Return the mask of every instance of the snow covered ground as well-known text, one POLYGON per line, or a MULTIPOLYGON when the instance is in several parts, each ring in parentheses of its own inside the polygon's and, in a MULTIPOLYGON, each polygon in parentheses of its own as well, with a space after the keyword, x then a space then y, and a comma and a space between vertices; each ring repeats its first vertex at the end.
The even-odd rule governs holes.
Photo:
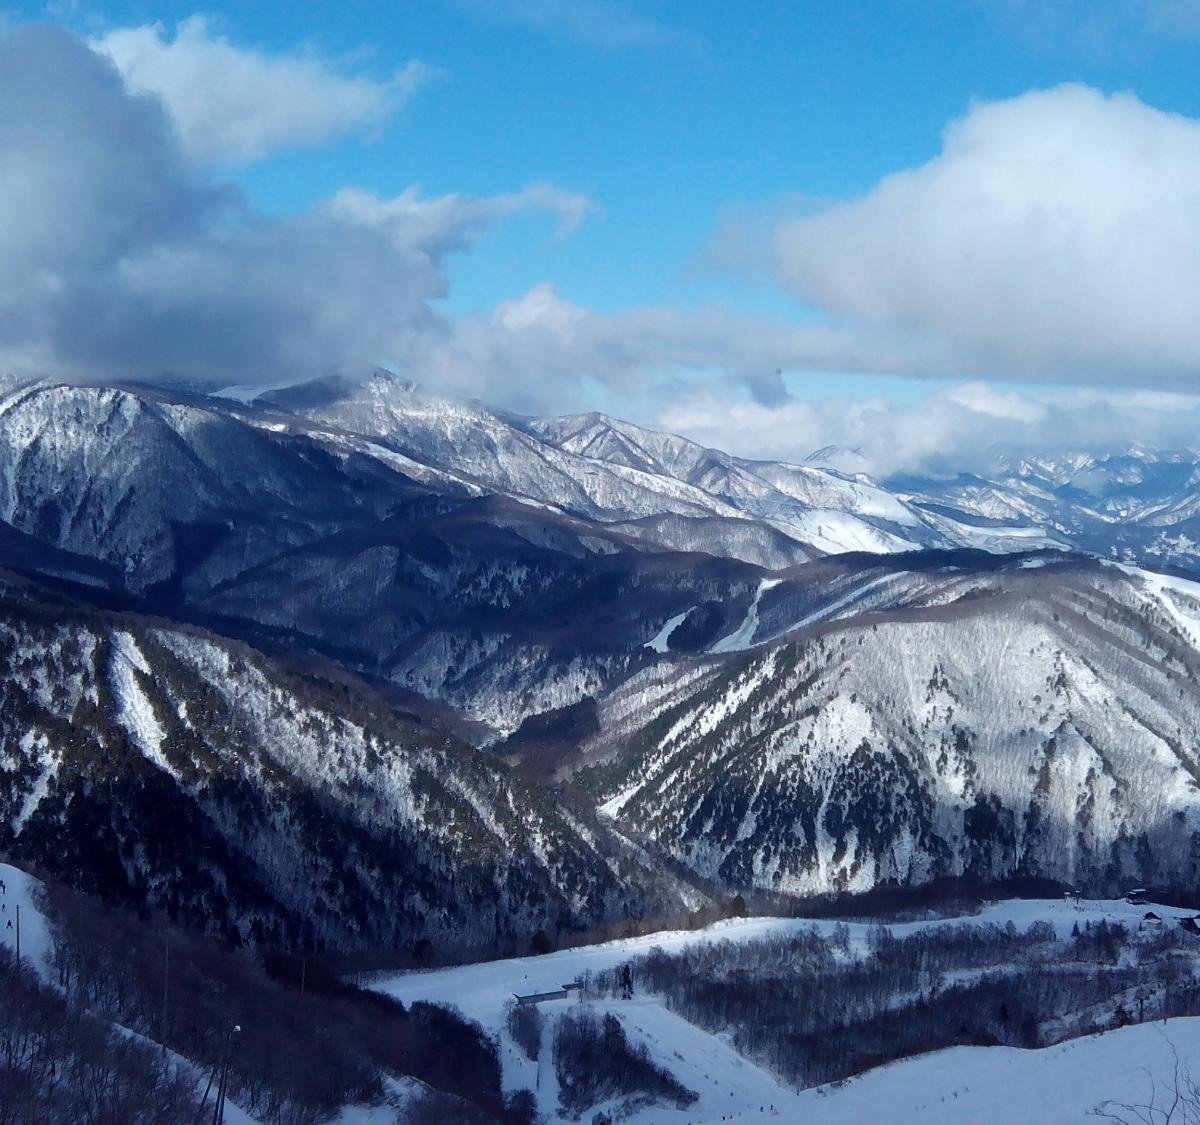
MULTIPOLYGON (((1086 1122, 1092 1109, 1108 1100, 1139 1101, 1151 1097, 1152 1081, 1169 1082, 1176 1051, 1185 1064, 1195 1058, 1195 1075, 1200 1080, 1200 1018, 1140 1025, 1032 1052, 1006 1048, 955 1048, 885 1066, 842 1084, 796 1093, 734 1050, 728 1037, 710 1034, 674 1015, 650 996, 638 994, 631 1001, 607 1000, 595 1006, 618 1017, 631 1040, 645 1044, 653 1057, 699 1097, 688 1109, 646 1107, 625 1120, 638 1125, 779 1120, 851 1125, 885 1118, 894 1125, 970 1122, 992 1125, 1086 1122)), ((546 1018, 540 1064, 531 1062, 504 1032, 504 1004, 515 993, 553 990, 587 972, 605 971, 656 947, 675 952, 694 943, 741 941, 808 930, 833 931, 836 921, 758 918, 723 921, 700 931, 671 931, 546 955, 377 978, 370 986, 409 1003, 418 999, 453 1005, 499 1037, 506 1089, 534 1088, 550 1125, 560 1122, 550 1046, 552 1016, 579 1001, 559 999, 540 1006, 546 1018)), ((1012 922, 1022 930, 1037 920, 1049 920, 1065 938, 1074 924, 1105 919, 1136 927, 1147 908, 1110 901, 1015 900, 992 904, 975 916, 891 925, 896 934, 964 921, 979 924, 1012 922)), ((15 944, 15 907, 21 906, 22 954, 42 967, 51 948, 50 933, 36 905, 36 880, 14 867, 1 864, 0 940, 15 944)), ((389 1107, 347 1107, 337 1119, 339 1125, 382 1125, 414 1095, 409 1083, 397 1082, 389 1089, 389 1107)), ((865 924, 849 924, 852 944, 865 948, 870 927, 865 924)), ((250 1117, 231 1105, 227 1119, 240 1125, 254 1125, 250 1117)), ((1168 921, 1188 912, 1155 906, 1168 921)))
MULTIPOLYGON (((1173 1067, 1172 1042, 1183 1057, 1195 1056, 1200 1080, 1200 1019, 1183 1019, 1135 1027, 1034 1052, 1003 1048, 956 1048, 884 1067, 840 1085, 796 1093, 734 1050, 727 1035, 711 1035, 674 1015, 650 996, 637 995, 630 1001, 606 1000, 595 1007, 618 1017, 632 1041, 645 1043, 653 1058, 699 1096, 697 1102, 683 1111, 660 1106, 647 1108, 626 1119, 636 1125, 764 1120, 858 1123, 886 1117, 894 1125, 937 1122, 1068 1122, 1088 1120, 1088 1111, 1106 1099, 1136 1100, 1149 1093, 1148 1073, 1165 1080, 1173 1067)), ((742 941, 815 929, 828 933, 839 923, 829 920, 755 918, 724 921, 699 931, 671 931, 545 955, 376 978, 369 986, 408 1003, 421 1000, 453 1006, 500 1038, 505 1089, 537 1089, 540 1108, 550 1123, 560 1122, 549 1045, 549 1024, 555 1014, 580 1001, 574 999, 550 1001, 539 1006, 547 1022, 540 1063, 530 1062, 504 1031, 504 1006, 514 993, 552 991, 588 972, 601 972, 657 947, 670 953, 699 942, 742 941)), ((1012 900, 993 904, 972 916, 889 926, 898 936, 931 926, 1012 922, 1022 931, 1039 919, 1052 922, 1062 938, 1088 921, 1115 920, 1135 929, 1147 909, 1118 901, 1012 900)), ((856 922, 849 926, 852 943, 865 948, 870 926, 856 922)), ((1191 912, 1154 907, 1167 921, 1191 912)))
POLYGON ((25 872, 12 866, 0 863, 0 882, 4 889, 0 896, 0 944, 14 952, 16 947, 18 909, 19 910, 21 951, 22 958, 30 961, 41 972, 45 972, 48 957, 51 952, 51 941, 48 927, 35 902, 35 893, 40 884, 25 872))
POLYGON ((826 1087, 805 1092, 793 1101, 795 1119, 829 1125, 854 1125, 885 1120, 895 1125, 958 1125, 967 1121, 979 1125, 1070 1125, 1097 1120, 1089 1112, 1106 1102, 1148 1102, 1156 1081, 1162 1096, 1171 1082, 1175 1050, 1184 1064, 1193 1059, 1191 1074, 1200 1080, 1200 1018, 1182 1018, 1127 1027, 1036 1051, 1007 1048, 958 1047, 879 1068, 836 1088, 826 1087))

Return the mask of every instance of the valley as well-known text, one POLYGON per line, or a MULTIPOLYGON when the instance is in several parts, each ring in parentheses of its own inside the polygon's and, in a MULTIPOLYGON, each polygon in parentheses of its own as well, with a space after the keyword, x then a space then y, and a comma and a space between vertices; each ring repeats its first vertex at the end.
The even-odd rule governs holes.
POLYGON ((440 0, 403 4, 150 5, 109 0, 9 0, 0 11, 0 1125, 1200 1125, 1200 95, 1200 0, 811 4, 609 0, 440 0))
MULTIPOLYGON (((597 977, 582 1023, 543 1034, 547 1058, 609 1035, 648 1101, 574 1090, 569 1100, 630 1121, 717 1120, 731 1112, 832 1113, 915 1067, 939 1090, 941 1051, 1019 1050, 1002 1035, 990 1049, 971 1036, 926 1042, 917 1058, 852 1081, 797 1076, 760 1044, 720 1036, 667 1002, 665 985, 641 981, 632 1000, 604 991, 603 975, 651 948, 682 955, 696 943, 802 941, 838 927, 791 916, 815 902, 868 904, 873 894, 1083 893, 1086 904, 999 903, 973 923, 1136 924, 1113 900, 1137 883, 1190 907, 1200 868, 1200 587, 1181 555, 1167 571, 1130 506, 1109 505, 1103 545, 1095 522, 1068 526, 1044 505, 1003 510, 960 487, 953 516, 945 499, 813 466, 750 462, 599 416, 526 420, 435 398, 380 372, 362 385, 326 380, 244 401, 157 388, 36 383, 9 388, 0 404, 0 855, 126 910, 147 911, 222 942, 340 967, 403 1002, 452 1005, 496 1040, 505 1097, 531 1088, 547 1121, 566 1111, 552 1063, 535 1065, 510 1039, 503 1007, 510 992, 553 990, 587 972, 597 977)), ((1143 494, 1181 478, 1144 462, 1143 494)), ((870 959, 865 923, 838 957, 870 959)))

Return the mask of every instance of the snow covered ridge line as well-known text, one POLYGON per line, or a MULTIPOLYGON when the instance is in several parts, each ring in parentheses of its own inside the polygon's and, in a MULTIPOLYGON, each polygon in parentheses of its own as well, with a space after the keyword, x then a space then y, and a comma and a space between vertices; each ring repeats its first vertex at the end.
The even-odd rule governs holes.
POLYGON ((1195 566, 1200 560, 1200 457, 1132 451, 1116 457, 1078 457, 1003 466, 992 479, 906 480, 885 484, 815 466, 749 460, 604 416, 526 420, 432 395, 383 371, 364 381, 330 380, 268 391, 249 401, 244 387, 232 397, 187 395, 141 386, 77 386, 48 380, 11 389, 0 404, 0 516, 22 530, 43 532, 47 506, 61 495, 65 514, 78 502, 86 508, 60 529, 55 545, 99 557, 105 545, 88 530, 104 529, 123 505, 119 528, 107 532, 132 572, 153 570, 152 539, 172 518, 184 521, 221 491, 240 494, 257 475, 271 482, 272 506, 292 494, 300 458, 311 472, 313 448, 333 453, 342 474, 367 463, 445 495, 501 495, 606 523, 660 521, 638 531, 663 550, 705 550, 766 566, 792 565, 825 553, 976 547, 996 552, 1063 547, 1108 556, 1195 566), (190 466, 170 464, 180 442, 195 458, 190 466), (161 476, 162 494, 150 504, 154 474, 161 476), (189 500, 180 513, 168 509, 167 498, 189 500))
MULTIPOLYGON (((46 513, 60 500, 63 526, 50 529, 53 545, 130 568, 127 577, 145 585, 169 576, 161 535, 171 520, 220 522, 226 511, 244 511, 260 477, 262 511, 303 519, 302 499, 333 501, 359 470, 371 465, 372 490, 391 478, 393 492, 415 484, 443 495, 498 495, 607 524, 639 523, 637 534, 662 550, 705 550, 765 566, 791 565, 823 554, 859 550, 883 552, 972 544, 971 536, 945 531, 931 514, 875 483, 808 466, 746 461, 678 438, 596 417, 592 429, 622 431, 610 442, 549 421, 524 423, 482 407, 439 399, 383 373, 360 384, 326 382, 270 392, 250 403, 133 386, 99 387, 46 382, 11 393, 0 406, 0 516, 21 530, 46 537, 46 513)), ((992 529, 989 550, 1036 547, 1037 529, 1031 524, 1006 541, 1004 529, 992 529)))

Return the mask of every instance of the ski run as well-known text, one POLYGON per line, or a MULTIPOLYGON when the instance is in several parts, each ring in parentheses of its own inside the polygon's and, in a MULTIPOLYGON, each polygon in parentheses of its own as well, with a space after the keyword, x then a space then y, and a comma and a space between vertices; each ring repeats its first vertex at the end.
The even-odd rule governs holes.
MULTIPOLYGON (((1095 1119, 1091 1112, 1105 1102, 1147 1100, 1152 1081, 1169 1082, 1176 1059, 1200 1057, 1200 1017, 1141 1024, 1032 1051, 1003 1047, 958 1047, 889 1064, 850 1080, 797 1093, 732 1048, 729 1036, 709 1034, 675 1015, 650 995, 635 994, 631 1000, 609 999, 591 1005, 599 1014, 615 1014, 631 1042, 645 1044, 653 1060, 699 1096, 686 1110, 656 1104, 619 1119, 634 1125, 695 1125, 772 1120, 840 1125, 886 1120, 893 1125, 937 1125, 970 1121, 988 1125, 1061 1125, 1095 1119)), ((534 1088, 548 1125, 574 1121, 559 1114, 549 1041, 553 1017, 583 1002, 576 995, 542 1002, 543 1044, 538 1063, 529 1060, 505 1029, 505 1004, 514 996, 555 991, 587 974, 610 970, 653 949, 675 953, 695 943, 746 942, 813 929, 830 934, 838 923, 831 920, 754 918, 727 920, 698 931, 664 932, 544 955, 376 977, 368 986, 406 1002, 424 1001, 454 1007, 500 1040, 505 1089, 534 1088)), ((931 926, 1012 923, 1021 931, 1037 921, 1049 921, 1063 938, 1077 925, 1105 920, 1136 928, 1147 908, 1120 901, 1011 900, 992 904, 970 917, 889 925, 897 937, 931 926)), ((870 924, 849 923, 852 945, 865 950, 870 924)), ((1168 924, 1190 912, 1155 906, 1168 924)), ((583 1115, 587 1122, 594 1111, 618 1108, 601 1104, 583 1115)))

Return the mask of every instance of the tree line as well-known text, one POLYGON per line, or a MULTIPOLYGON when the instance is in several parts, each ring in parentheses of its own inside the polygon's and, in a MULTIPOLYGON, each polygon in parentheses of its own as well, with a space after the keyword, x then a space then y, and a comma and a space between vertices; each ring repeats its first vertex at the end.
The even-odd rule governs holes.
MULTIPOLYGON (((407 1008, 389 997, 355 988, 324 969, 319 962, 231 948, 156 918, 144 918, 50 883, 41 904, 52 931, 51 969, 57 988, 50 991, 71 1019, 83 1014, 103 1027, 118 1026, 160 1044, 196 1064, 189 1085, 211 1113, 217 1079, 228 1059, 228 1097, 257 1119, 282 1125, 308 1125, 328 1118, 345 1104, 382 1102, 386 1094, 384 1075, 412 1076, 428 1087, 430 1103, 457 1106, 450 1118, 508 1125, 528 1125, 532 1112, 527 1099, 505 1099, 501 1089, 498 1046, 484 1031, 447 1009, 419 1002, 407 1008)), ((0 1022, 6 1035, 20 1005, 0 1004, 0 1022)), ((97 1117, 100 1122, 142 1119, 97 1117)), ((193 1106, 182 1120, 196 1121, 193 1106)), ((0 1109, 0 1125, 10 1124, 0 1109)))

